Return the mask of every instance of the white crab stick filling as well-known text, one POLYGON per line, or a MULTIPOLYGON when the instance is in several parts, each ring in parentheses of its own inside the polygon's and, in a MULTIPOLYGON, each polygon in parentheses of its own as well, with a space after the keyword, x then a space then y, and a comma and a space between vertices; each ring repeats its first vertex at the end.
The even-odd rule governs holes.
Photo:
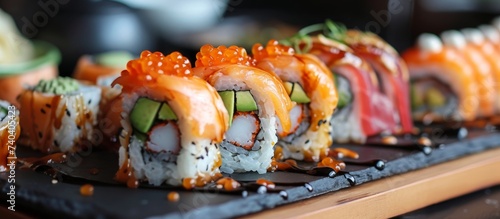
POLYGON ((153 127, 150 132, 149 136, 149 140, 147 143, 147 148, 152 151, 157 152, 170 152, 174 154, 178 154, 180 150, 180 140, 179 138, 180 134, 178 128, 176 124, 172 122, 165 123, 159 124, 153 127))
MULTIPOLYGON (((301 123, 304 116, 303 115, 303 104, 296 104, 298 105, 294 106, 290 112, 291 126, 290 133, 295 131, 296 130, 297 130, 301 123)), ((283 131, 282 126, 280 121, 278 120, 277 132, 281 134, 283 134, 283 131)))
POLYGON ((251 149, 255 141, 255 137, 259 130, 259 122, 258 118, 254 115, 249 113, 237 113, 233 118, 232 124, 229 129, 226 133, 226 140, 231 143, 235 145, 243 147, 246 149, 251 149))

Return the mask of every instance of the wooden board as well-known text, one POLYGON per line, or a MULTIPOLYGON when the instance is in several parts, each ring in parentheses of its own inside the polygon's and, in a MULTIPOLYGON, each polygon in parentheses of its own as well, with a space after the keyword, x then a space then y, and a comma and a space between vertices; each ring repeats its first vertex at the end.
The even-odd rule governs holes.
POLYGON ((500 149, 493 149, 484 152, 411 172, 386 178, 334 192, 314 198, 287 205, 271 210, 243 217, 247 219, 258 218, 327 218, 334 216, 338 218, 381 218, 389 218, 446 200, 466 194, 487 187, 500 184, 500 149))

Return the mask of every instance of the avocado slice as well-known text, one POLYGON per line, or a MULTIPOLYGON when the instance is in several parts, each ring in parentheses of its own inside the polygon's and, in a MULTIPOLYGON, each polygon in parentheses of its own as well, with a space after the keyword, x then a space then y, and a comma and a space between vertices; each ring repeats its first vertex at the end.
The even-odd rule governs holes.
POLYGON ((236 107, 237 111, 243 112, 254 111, 258 109, 257 106, 257 105, 250 91, 237 91, 236 94, 236 107))
POLYGON ((299 83, 294 83, 293 89, 290 96, 290 99, 298 103, 308 103, 311 101, 305 92, 302 87, 299 83))
POLYGON ((136 130, 134 130, 133 134, 136 138, 140 140, 144 143, 148 142, 147 141, 147 135, 136 130))
POLYGON ((425 99, 426 97, 426 101, 429 107, 433 108, 437 108, 442 106, 445 105, 446 101, 446 98, 438 89, 434 88, 429 88, 426 92, 425 99))
POLYGON ((290 95, 292 93, 293 87, 293 83, 289 82, 285 82, 284 85, 284 86, 286 90, 288 95, 290 95))
POLYGON ((351 100, 350 99, 350 95, 347 94, 343 92, 339 92, 338 99, 337 109, 338 107, 339 109, 344 107, 348 105, 348 104, 351 100))
POLYGON ((420 108, 423 104, 424 106, 424 99, 423 95, 419 95, 418 91, 415 85, 411 85, 410 90, 410 96, 412 109, 415 109, 413 110, 420 108))
POLYGON ((130 117, 131 125, 138 131, 142 133, 147 133, 150 129, 156 117, 156 115, 162 103, 155 101, 151 100, 147 98, 142 97, 137 100, 131 112, 130 117))
POLYGON ((235 109, 235 92, 231 90, 226 90, 228 91, 220 91, 218 92, 223 101, 226 108, 228 112, 229 116, 229 125, 231 125, 235 109))
POLYGON ((163 103, 159 111, 158 115, 158 119, 163 120, 176 120, 178 119, 175 113, 167 103, 163 103))

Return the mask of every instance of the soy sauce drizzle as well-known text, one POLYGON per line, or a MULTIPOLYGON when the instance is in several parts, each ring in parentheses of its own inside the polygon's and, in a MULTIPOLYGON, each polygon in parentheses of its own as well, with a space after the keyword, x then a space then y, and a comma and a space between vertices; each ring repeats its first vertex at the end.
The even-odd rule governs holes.
POLYGON ((56 153, 41 157, 37 157, 19 158, 19 162, 23 164, 22 168, 30 168, 35 169, 40 166, 55 163, 65 163, 67 160, 67 155, 63 153, 56 153))

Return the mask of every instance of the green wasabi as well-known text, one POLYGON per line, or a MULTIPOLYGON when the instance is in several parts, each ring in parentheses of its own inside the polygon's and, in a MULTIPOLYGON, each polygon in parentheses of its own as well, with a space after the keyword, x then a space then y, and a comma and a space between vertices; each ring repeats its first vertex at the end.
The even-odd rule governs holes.
POLYGON ((57 78, 50 80, 41 80, 34 88, 34 90, 38 92, 50 94, 63 95, 71 93, 77 91, 79 88, 79 83, 74 79, 67 77, 57 77, 57 78))

